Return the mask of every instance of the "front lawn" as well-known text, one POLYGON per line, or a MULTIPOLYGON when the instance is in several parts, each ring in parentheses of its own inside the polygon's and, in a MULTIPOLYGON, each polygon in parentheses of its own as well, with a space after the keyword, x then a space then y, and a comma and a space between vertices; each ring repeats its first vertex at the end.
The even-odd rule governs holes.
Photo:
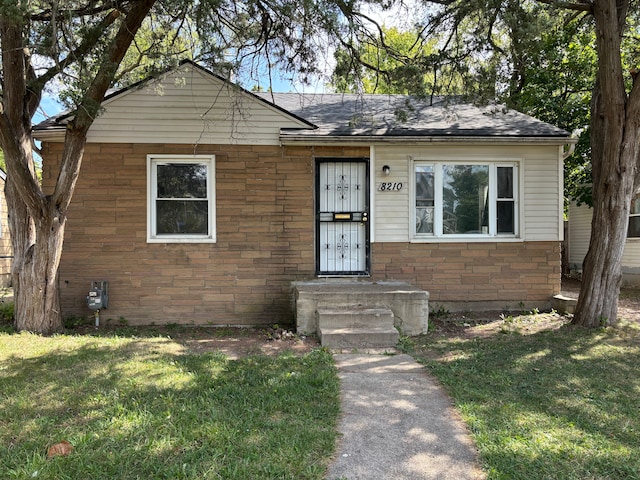
POLYGON ((568 325, 562 317, 552 313, 505 317, 487 325, 476 325, 473 319, 458 319, 454 324, 441 322, 430 334, 407 341, 410 352, 427 366, 449 393, 476 441, 488 479, 640 479, 640 328, 637 323, 623 321, 619 327, 594 331, 568 325))
POLYGON ((321 479, 334 448, 339 407, 339 382, 331 354, 319 349, 303 355, 282 352, 276 356, 252 355, 236 360, 214 353, 192 354, 168 337, 71 336, 64 335, 47 338, 28 334, 0 333, 0 479, 43 479, 321 479), (74 449, 70 455, 47 458, 47 448, 62 440, 70 442, 74 449))

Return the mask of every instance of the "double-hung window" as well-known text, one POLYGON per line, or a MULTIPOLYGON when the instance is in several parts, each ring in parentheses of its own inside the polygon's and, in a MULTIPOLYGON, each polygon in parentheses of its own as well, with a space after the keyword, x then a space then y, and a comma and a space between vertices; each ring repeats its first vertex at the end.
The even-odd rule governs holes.
POLYGON ((516 163, 476 162, 441 162, 415 161, 413 170, 414 178, 413 212, 415 225, 413 235, 415 239, 427 239, 431 237, 455 237, 459 236, 490 237, 503 236, 515 238, 518 234, 518 176, 516 163))
POLYGON ((215 242, 215 156, 189 156, 149 155, 147 160, 149 185, 148 202, 148 242, 215 242))

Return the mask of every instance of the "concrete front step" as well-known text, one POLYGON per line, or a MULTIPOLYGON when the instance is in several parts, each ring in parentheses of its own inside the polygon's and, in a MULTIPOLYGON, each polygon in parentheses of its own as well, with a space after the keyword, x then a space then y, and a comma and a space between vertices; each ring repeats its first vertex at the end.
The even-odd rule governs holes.
POLYGON ((321 328, 319 333, 321 345, 329 348, 342 349, 390 348, 395 346, 398 342, 399 336, 398 332, 395 328, 381 327, 370 327, 368 328, 321 328))
POLYGON ((392 327, 394 324, 394 314, 389 308, 369 308, 361 306, 354 307, 326 307, 320 308, 316 311, 318 326, 320 329, 337 328, 367 328, 392 327))
POLYGON ((393 311, 393 322, 405 335, 418 335, 428 332, 428 318, 429 310, 428 305, 429 293, 404 282, 386 281, 373 282, 361 280, 333 279, 317 279, 317 280, 292 283, 292 301, 296 317, 297 333, 302 334, 317 334, 319 329, 317 309, 344 308, 363 306, 370 308, 385 308, 393 311))
POLYGON ((371 348, 382 348, 393 347, 398 343, 399 334, 394 325, 394 314, 390 309, 381 307, 371 308, 358 305, 356 306, 330 307, 319 308, 316 312, 318 328, 321 345, 331 348, 350 348, 354 349, 371 348))

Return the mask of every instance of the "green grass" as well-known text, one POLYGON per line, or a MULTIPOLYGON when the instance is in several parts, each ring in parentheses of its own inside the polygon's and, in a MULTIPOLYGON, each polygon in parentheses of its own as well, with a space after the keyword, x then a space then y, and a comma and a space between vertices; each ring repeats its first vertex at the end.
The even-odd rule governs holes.
POLYGON ((512 318, 493 334, 485 338, 435 333, 412 339, 411 352, 427 366, 449 393, 476 441, 488 479, 640 479, 640 329, 637 324, 622 323, 620 327, 596 331, 565 325, 556 330, 530 328, 537 315, 512 318))
POLYGON ((0 479, 21 479, 321 479, 334 448, 339 407, 339 382, 331 354, 321 349, 302 356, 283 354, 277 357, 252 356, 232 361, 219 354, 191 355, 169 338, 104 337, 64 335, 48 338, 27 334, 0 333, 0 479), (46 459, 48 446, 65 439, 76 448, 70 456, 46 459))

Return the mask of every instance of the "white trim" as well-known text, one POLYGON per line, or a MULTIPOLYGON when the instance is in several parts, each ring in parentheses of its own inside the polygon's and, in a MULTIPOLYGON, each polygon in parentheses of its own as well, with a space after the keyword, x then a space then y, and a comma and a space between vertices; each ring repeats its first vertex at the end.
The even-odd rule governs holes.
POLYGON ((182 155, 160 154, 149 154, 147 157, 147 243, 216 243, 216 196, 215 155, 182 155), (154 228, 155 224, 154 192, 156 191, 156 177, 154 167, 155 165, 169 162, 176 163, 199 163, 207 165, 208 220, 209 230, 208 235, 157 235, 154 228))
MULTIPOLYGON (((524 240, 526 229, 525 202, 521 201, 524 197, 525 187, 524 189, 525 181, 525 167, 526 163, 524 159, 513 160, 518 166, 518 186, 517 184, 518 195, 516 201, 516 205, 518 216, 518 222, 517 229, 519 233, 518 236, 524 240)), ((560 182, 559 187, 561 191, 563 187, 562 182, 560 182)), ((560 198, 564 198, 563 194, 561 194, 560 198)))
POLYGON ((375 242, 376 220, 376 198, 377 194, 376 187, 376 175, 378 170, 378 166, 376 162, 376 151, 374 145, 370 145, 369 178, 370 182, 369 191, 370 192, 369 199, 369 223, 370 235, 369 240, 371 245, 375 242))
POLYGON ((567 137, 509 137, 491 136, 487 137, 473 136, 387 136, 383 134, 375 135, 346 135, 342 136, 318 133, 294 133, 281 131, 280 136, 281 145, 324 145, 357 146, 362 145, 362 143, 415 145, 420 146, 427 144, 446 144, 457 143, 467 145, 498 145, 511 144, 523 146, 544 145, 557 145, 561 148, 565 145, 574 143, 578 140, 567 137))
POLYGON ((576 144, 575 143, 570 145, 569 152, 563 153, 563 147, 559 147, 559 154, 562 161, 558 161, 558 176, 559 180, 558 185, 558 216, 559 222, 558 227, 559 237, 561 242, 565 240, 564 235, 565 228, 564 227, 564 160, 570 156, 574 152, 576 144))
POLYGON ((409 201, 410 214, 409 239, 410 243, 461 242, 521 242, 523 229, 521 223, 523 216, 521 199, 523 194, 522 181, 523 159, 507 158, 502 159, 493 157, 476 158, 470 159, 457 156, 421 156, 419 157, 410 157, 409 184, 410 188, 409 201), (489 230, 488 234, 444 234, 442 204, 443 206, 443 186, 442 169, 443 165, 485 165, 489 167, 489 230), (415 230, 416 220, 416 190, 416 178, 415 174, 416 166, 421 164, 434 166, 434 234, 417 234, 415 230), (497 167, 512 167, 514 183, 514 234, 497 234, 496 212, 497 192, 497 167))

